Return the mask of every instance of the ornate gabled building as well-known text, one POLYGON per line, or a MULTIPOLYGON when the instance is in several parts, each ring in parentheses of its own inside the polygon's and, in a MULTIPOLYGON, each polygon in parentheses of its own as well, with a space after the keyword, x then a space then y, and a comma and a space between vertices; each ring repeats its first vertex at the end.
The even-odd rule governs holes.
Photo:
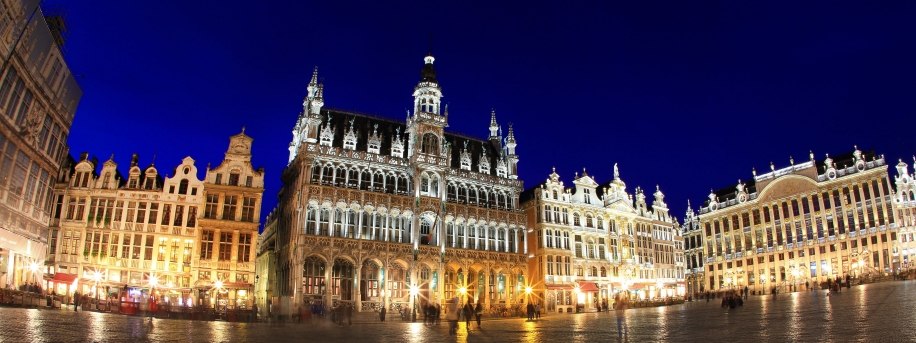
MULTIPOLYGON (((899 252, 899 265, 897 271, 903 271, 912 272, 916 266, 916 241, 914 241, 916 234, 916 177, 908 172, 908 167, 901 159, 896 166, 897 174, 895 177, 896 193, 894 197, 894 205, 897 218, 898 230, 900 238, 898 242, 899 252)), ((916 169, 916 157, 914 157, 914 169, 916 169)))
POLYGON ((482 301, 485 305, 510 304, 521 300, 527 262, 524 242, 525 218, 517 208, 523 183, 517 178, 516 143, 512 125, 504 139, 493 112, 490 119, 490 138, 482 139, 446 131, 450 119, 448 108, 441 103, 442 94, 433 65, 434 57, 428 55, 413 93, 414 105, 404 121, 323 107, 324 85, 317 82, 317 68, 313 75, 290 145, 289 165, 283 172, 277 221, 278 293, 282 308, 318 303, 328 306, 352 302, 360 312, 387 306, 391 309, 461 296, 464 301, 482 301))
POLYGON ((125 178, 118 170, 113 158, 101 164, 82 153, 79 162, 71 159, 61 172, 54 187, 54 201, 49 238, 47 287, 63 294, 79 291, 84 294, 109 294, 128 302, 145 302, 154 288, 169 304, 245 308, 250 305, 248 293, 254 276, 255 240, 258 228, 260 199, 263 191, 263 170, 250 167, 250 138, 243 133, 230 138, 230 147, 222 164, 213 170, 208 169, 203 180, 197 178, 198 170, 193 159, 187 156, 174 170, 175 175, 163 177, 153 164, 141 168, 137 154, 133 156, 125 178))
POLYGON ((816 161, 812 152, 810 160, 797 164, 790 158, 790 166, 777 170, 771 162, 771 172, 758 176, 755 170, 752 180, 711 192, 696 218, 702 230, 698 235, 693 228, 688 237, 702 236, 702 251, 692 254, 691 270, 703 277, 697 283, 696 291, 709 290, 714 291, 746 287, 759 292, 769 292, 775 287, 782 291, 803 288, 806 282, 814 288, 828 279, 879 275, 896 269, 899 265, 897 226, 892 199, 893 195, 884 158, 873 153, 856 150, 838 156, 816 161), (698 274, 696 268, 706 268, 698 274))
POLYGON ((687 209, 681 228, 681 235, 684 240, 683 244, 686 263, 685 273, 686 289, 686 294, 695 297, 701 292, 705 292, 704 273, 704 266, 705 262, 703 244, 704 238, 698 216, 691 206, 688 199, 687 209))
POLYGON ((647 206, 644 193, 638 186, 635 195, 628 193, 615 164, 614 179, 600 186, 585 170, 574 178, 572 187, 565 187, 555 170, 545 181, 525 191, 522 198, 522 206, 529 220, 528 249, 535 260, 528 264, 534 293, 546 302, 546 310, 552 312, 573 312, 577 306, 593 311, 605 300, 610 300, 617 291, 632 291, 631 295, 643 299, 651 299, 683 295, 684 262, 682 241, 677 220, 668 215, 663 193, 657 189, 651 209, 647 206))

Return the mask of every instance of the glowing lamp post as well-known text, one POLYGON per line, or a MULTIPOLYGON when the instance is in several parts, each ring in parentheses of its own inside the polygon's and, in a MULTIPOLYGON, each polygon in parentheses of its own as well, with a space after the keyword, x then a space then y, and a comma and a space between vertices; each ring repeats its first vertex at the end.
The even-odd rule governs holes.
POLYGON ((462 303, 466 303, 467 288, 465 287, 461 287, 459 288, 459 292, 461 299, 462 303))
POLYGON ((414 322, 416 321, 418 304, 417 301, 418 301, 417 297, 419 290, 417 286, 415 285, 411 285, 410 288, 410 295, 413 300, 412 315, 412 321, 414 322))
POLYGON ((151 274, 149 279, 150 291, 150 296, 148 304, 148 308, 151 312, 150 321, 151 323, 154 315, 154 313, 150 310, 152 310, 152 306, 154 303, 155 289, 158 284, 158 278, 154 275, 151 274))
POLYGON ((99 285, 102 276, 100 272, 94 270, 93 275, 93 279, 95 283, 96 306, 97 311, 99 308, 99 285))

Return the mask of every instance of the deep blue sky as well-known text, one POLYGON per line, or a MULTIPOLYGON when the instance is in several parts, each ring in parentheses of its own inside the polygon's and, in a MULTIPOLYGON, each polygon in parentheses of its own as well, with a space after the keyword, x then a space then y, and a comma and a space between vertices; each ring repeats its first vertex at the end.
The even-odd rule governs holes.
POLYGON ((802 162, 812 149, 818 158, 850 151, 854 145, 913 163, 916 95, 916 2, 690 2, 558 2, 454 1, 443 5, 424 1, 395 2, 299 1, 280 3, 229 1, 206 3, 115 2, 50 0, 46 5, 60 4, 69 9, 68 63, 74 74, 86 75, 80 80, 84 93, 70 135, 71 154, 87 151, 105 161, 112 152, 124 173, 132 152, 137 152, 145 166, 156 153, 156 166, 168 172, 185 156, 192 156, 201 170, 221 162, 229 137, 245 126, 253 139, 253 164, 266 168, 267 182, 262 218, 274 207, 291 135, 314 66, 325 81, 325 105, 400 118, 410 106, 431 33, 438 77, 450 110, 450 130, 486 137, 490 108, 496 108, 499 124, 515 123, 521 177, 529 187, 543 181, 554 167, 568 185, 583 166, 602 183, 611 179, 615 161, 631 193, 636 185, 651 191, 659 183, 673 214, 682 219, 688 198, 698 206, 712 189, 751 178, 751 167, 768 172, 770 160, 779 168, 789 165, 789 155, 802 162))

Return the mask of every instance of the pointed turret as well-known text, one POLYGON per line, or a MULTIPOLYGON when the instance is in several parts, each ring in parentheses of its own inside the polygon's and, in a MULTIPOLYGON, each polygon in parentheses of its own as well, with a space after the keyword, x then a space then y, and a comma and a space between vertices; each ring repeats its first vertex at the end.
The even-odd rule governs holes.
POLYGON ((489 126, 490 135, 489 138, 492 142, 494 140, 498 141, 502 139, 498 136, 499 126, 497 123, 496 118, 495 110, 491 110, 491 120, 489 126))
POLYGON ((512 179, 518 179, 518 172, 517 168, 519 160, 519 158, 515 151, 517 144, 514 135, 513 123, 510 123, 508 135, 506 139, 505 146, 508 153, 507 160, 508 158, 509 178, 512 179))
POLYGON ((421 79, 413 92, 414 102, 414 120, 419 119, 442 126, 448 126, 444 119, 439 117, 442 93, 436 78, 436 73, 432 63, 436 60, 430 52, 424 59, 424 66, 421 72, 421 79), (437 115, 432 117, 420 116, 420 112, 437 115))
MULTIPOLYGON (((318 89, 318 69, 317 65, 314 69, 311 80, 310 81, 307 88, 308 93, 307 98, 308 99, 314 98, 316 94, 318 89)), ((307 103, 303 104, 307 106, 307 103)))

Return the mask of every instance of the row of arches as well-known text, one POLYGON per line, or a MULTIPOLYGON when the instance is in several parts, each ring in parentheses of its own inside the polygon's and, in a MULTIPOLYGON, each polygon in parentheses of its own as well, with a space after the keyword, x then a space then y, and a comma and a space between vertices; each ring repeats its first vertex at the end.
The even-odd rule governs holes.
POLYGON ((507 210, 516 208, 514 196, 506 192, 486 187, 479 187, 462 183, 456 183, 450 182, 447 188, 446 201, 453 202, 496 209, 507 210))
MULTIPOLYGON (((307 208, 304 222, 301 229, 303 234, 401 243, 413 243, 414 232, 413 215, 409 212, 386 212, 356 209, 346 209, 311 205, 307 208)), ((520 251, 519 242, 524 239, 524 232, 520 229, 484 223, 447 220, 445 222, 445 242, 446 247, 480 250, 496 251, 517 253, 520 251)), ((420 217, 417 236, 418 243, 426 245, 440 245, 443 238, 434 227, 444 224, 436 222, 434 215, 428 213, 420 217)))
POLYGON ((421 263, 416 264, 416 280, 411 280, 411 271, 406 261, 394 261, 385 266, 374 260, 366 260, 357 266, 350 257, 338 257, 331 263, 321 256, 315 254, 307 256, 303 262, 301 287, 305 299, 313 299, 329 296, 334 300, 345 301, 380 301, 386 298, 395 301, 406 301, 410 293, 411 286, 416 286, 418 290, 418 300, 422 303, 442 301, 437 297, 441 286, 444 299, 452 299, 458 296, 464 296, 472 302, 476 299, 498 302, 520 300, 524 293, 524 287, 527 283, 523 269, 493 269, 488 272, 481 268, 472 268, 468 270, 448 264, 441 272, 434 267, 421 263))
POLYGON ((409 194, 411 188, 411 179, 406 173, 384 172, 381 170, 362 169, 355 167, 348 167, 344 165, 334 165, 329 163, 324 165, 318 164, 313 165, 310 179, 312 183, 338 187, 356 189, 394 194, 405 195, 409 194))

